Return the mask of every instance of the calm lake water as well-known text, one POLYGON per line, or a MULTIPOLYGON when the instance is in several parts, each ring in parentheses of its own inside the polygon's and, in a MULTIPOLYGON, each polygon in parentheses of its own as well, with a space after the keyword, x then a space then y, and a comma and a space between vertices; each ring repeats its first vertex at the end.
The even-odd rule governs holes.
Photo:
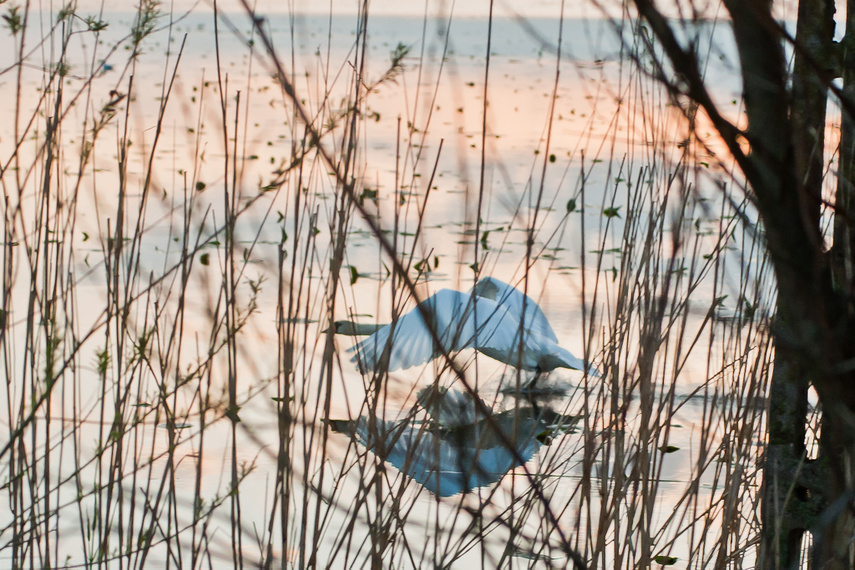
MULTIPOLYGON (((467 438, 489 438, 501 480, 460 476, 445 489, 476 487, 467 495, 439 491, 400 464, 374 460, 369 424, 374 417, 395 439, 405 417, 408 437, 427 426, 458 463, 479 461, 446 436, 457 429, 418 407, 420 391, 435 382, 466 392, 438 363, 392 373, 381 392, 350 363, 351 338, 335 339, 337 360, 324 359, 330 261, 336 220, 336 182, 320 159, 282 175, 304 133, 245 14, 226 12, 217 29, 208 7, 162 17, 132 66, 120 41, 134 21, 133 12, 106 12, 104 32, 71 36, 64 80, 62 144, 55 151, 61 177, 52 193, 66 205, 50 214, 61 223, 78 339, 62 346, 71 364, 49 415, 75 432, 76 450, 55 449, 54 482, 71 474, 70 454, 87 463, 106 436, 99 405, 116 400, 128 381, 138 410, 152 408, 162 387, 187 382, 170 400, 179 428, 173 458, 163 415, 148 414, 133 433, 138 457, 155 457, 140 475, 155 485, 166 478, 177 507, 157 514, 178 528, 182 562, 160 545, 148 563, 188 565, 195 492, 212 504, 227 496, 233 465, 250 471, 240 486, 242 549, 249 567, 261 559, 270 535, 273 566, 306 566, 315 539, 318 567, 369 567, 380 517, 395 544, 382 558, 396 567, 475 564, 544 567, 568 562, 553 544, 557 537, 518 460, 541 479, 561 530, 578 551, 631 565, 632 521, 609 532, 614 548, 595 543, 596 523, 631 505, 642 471, 651 483, 645 530, 680 565, 710 555, 695 546, 704 533, 687 531, 697 513, 719 503, 724 472, 741 471, 729 404, 689 396, 743 397, 735 368, 747 370, 765 358, 764 325, 739 319, 748 305, 761 323, 772 297, 759 251, 720 196, 719 180, 738 186, 716 160, 721 148, 698 117, 700 144, 686 156, 687 125, 676 105, 631 60, 630 27, 576 11, 560 22, 549 3, 527 2, 537 18, 489 20, 471 11, 449 19, 383 15, 369 18, 363 45, 356 16, 270 15, 263 24, 329 154, 343 155, 344 113, 352 103, 354 69, 364 61, 356 150, 350 173, 370 212, 403 255, 422 297, 443 288, 470 289, 476 272, 524 287, 546 314, 562 347, 594 361, 604 377, 586 379, 577 371, 557 370, 547 381, 561 393, 532 410, 498 388, 515 380, 508 368, 469 350, 458 358, 486 405, 519 441, 518 456, 502 457, 501 433, 476 415, 466 426, 467 438), (134 372, 131 344, 111 360, 113 385, 105 389, 96 365, 105 341, 108 247, 115 230, 120 179, 125 181, 125 224, 143 228, 142 239, 127 242, 123 258, 136 276, 121 287, 139 296, 128 313, 137 332, 156 329, 147 368, 134 372), (238 312, 253 304, 233 347, 241 422, 235 430, 226 415, 209 412, 202 438, 198 394, 225 399, 229 365, 209 355, 223 334, 224 232, 226 189, 245 208, 234 226, 238 312), (660 298, 669 318, 653 368, 655 399, 647 400, 637 387, 645 317, 660 298), (93 147, 92 160, 78 178, 81 151, 92 138, 92 121, 111 100, 116 108, 93 147), (178 299, 183 238, 198 244, 186 298, 178 299), (275 484, 281 439, 288 439, 290 486, 285 500, 275 484), (283 373, 281 314, 292 326, 291 374, 283 373), (409 48, 401 70, 382 81, 397 45, 409 48), (614 457, 635 445, 657 454, 643 469, 638 456, 614 457), (282 426, 276 407, 287 404, 293 424, 282 426), (119 149, 127 128, 127 168, 120 168, 119 149), (607 348, 620 331, 630 331, 618 352, 607 348), (658 434, 643 441, 648 413, 658 434), (687 506, 687 488, 695 488, 701 499, 687 506), (173 345, 165 340, 180 324, 181 336, 173 345), (691 236, 675 248, 674 234, 691 236), (509 544, 521 552, 502 559, 509 544), (279 314, 278 301, 296 304, 279 314), (276 538, 287 524, 287 545, 276 538), (74 407, 83 421, 66 420, 74 407)), ((399 298, 390 268, 366 222, 355 214, 349 227, 334 317, 387 323, 399 298)), ((71 508, 76 490, 56 486, 58 558, 80 563, 80 521, 95 512, 119 514, 100 491, 71 508)), ((715 95, 738 118, 739 85, 724 27, 708 24, 684 29, 711 46, 707 72, 715 95)), ((0 108, 0 153, 7 185, 40 161, 45 117, 42 113, 16 153, 15 105, 0 108)), ((58 90, 44 79, 60 48, 48 42, 28 54, 21 72, 21 131, 46 91, 52 103, 58 90)), ((36 287, 23 265, 16 272, 8 308, 7 369, 19 369, 26 355, 28 293, 36 287)), ((40 165, 9 196, 22 212, 13 225, 19 259, 38 228, 40 165)), ((205 566, 233 567, 233 515, 225 501, 207 529, 205 566)), ((18 57, 11 34, 0 39, 1 67, 6 70, 18 57)), ((0 74, 0 90, 8 102, 16 99, 16 69, 0 74)), ((96 460, 82 468, 86 486, 107 480, 96 460)), ((761 431, 755 425, 739 435, 750 455, 761 431)), ((12 386, 2 409, 15 410, 25 388, 12 386)), ((59 437, 41 413, 34 422, 50 442, 59 437)), ((138 481, 122 480, 124 492, 148 497, 138 481)), ((753 475, 742 474, 741 488, 754 488, 753 475)))

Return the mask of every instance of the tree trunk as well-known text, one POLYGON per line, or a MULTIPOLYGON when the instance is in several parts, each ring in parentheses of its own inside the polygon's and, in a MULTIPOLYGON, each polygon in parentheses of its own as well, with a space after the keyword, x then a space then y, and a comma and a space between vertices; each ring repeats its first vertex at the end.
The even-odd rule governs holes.
MULTIPOLYGON (((813 370, 789 343, 777 343, 773 374, 769 388, 768 445, 766 452, 762 506, 763 533, 761 547, 761 568, 799 568, 803 535, 816 526, 817 519, 828 504, 827 491, 830 476, 824 452, 815 461, 806 461, 805 426, 807 411, 807 396, 813 370)), ((831 0, 802 0, 799 5, 792 83, 792 97, 790 119, 793 125, 793 147, 796 187, 805 226, 820 229, 820 213, 823 177, 826 115, 829 69, 817 69, 818 62, 828 62, 832 47, 834 27, 834 6, 831 0)))

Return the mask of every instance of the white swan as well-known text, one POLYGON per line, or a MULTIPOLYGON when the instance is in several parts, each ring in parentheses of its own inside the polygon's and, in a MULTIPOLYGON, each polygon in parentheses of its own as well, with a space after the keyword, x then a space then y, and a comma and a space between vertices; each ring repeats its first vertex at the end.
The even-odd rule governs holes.
POLYGON ((597 370, 558 345, 556 336, 542 311, 532 299, 517 289, 489 276, 478 281, 469 293, 444 289, 420 303, 416 308, 389 325, 361 325, 347 321, 337 321, 334 326, 338 334, 358 335, 371 333, 369 337, 348 350, 356 353, 352 359, 364 371, 374 371, 387 368, 389 372, 422 364, 441 355, 443 351, 435 343, 428 327, 429 322, 447 352, 456 352, 468 348, 472 348, 505 364, 528 371, 546 373, 558 368, 585 370, 592 376, 599 376, 597 370))

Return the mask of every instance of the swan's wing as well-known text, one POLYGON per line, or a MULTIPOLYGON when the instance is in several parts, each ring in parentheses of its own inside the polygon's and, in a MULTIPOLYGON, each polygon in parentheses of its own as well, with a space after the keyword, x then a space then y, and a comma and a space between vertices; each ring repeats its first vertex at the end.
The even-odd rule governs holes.
POLYGON ((433 422, 442 428, 449 429, 475 423, 479 417, 479 408, 474 400, 479 400, 484 408, 488 408, 487 404, 477 396, 473 397, 470 393, 452 389, 441 388, 433 384, 419 391, 417 398, 418 403, 427 413, 433 422))
MULTIPOLYGON (((430 324, 434 328, 446 352, 455 352, 468 348, 485 349, 494 353, 507 354, 515 351, 518 345, 519 322, 506 308, 487 298, 476 297, 474 302, 471 294, 446 289, 438 292, 421 303, 430 324)), ((394 371, 419 365, 439 356, 443 352, 435 344, 428 325, 423 318, 422 312, 418 307, 399 318, 394 325, 387 325, 351 349, 357 353, 352 360, 360 363, 361 370, 378 370, 385 359, 384 352, 388 351, 388 371, 394 371), (390 344, 390 337, 394 333, 394 338, 390 344)))
MULTIPOLYGON (((357 353, 351 361, 359 362, 361 370, 378 370, 384 359, 384 351, 388 351, 388 371, 409 368, 426 362, 438 356, 442 352, 436 348, 431 334, 420 309, 416 308, 400 317, 395 323, 385 326, 349 350, 357 353), (390 344, 390 337, 393 333, 395 338, 390 344)), ((465 340, 459 347, 456 338, 470 338, 472 334, 466 331, 467 322, 459 317, 465 316, 469 295, 451 290, 441 290, 420 304, 429 317, 429 321, 436 331, 448 351, 455 351, 465 347, 465 340)))
POLYGON ((506 309, 518 322, 522 320, 526 331, 532 331, 557 343, 557 338, 546 317, 538 305, 531 298, 512 286, 492 277, 484 277, 477 282, 473 289, 474 293, 481 298, 486 298, 494 301, 506 309), (523 319, 523 310, 525 314, 523 319))
POLYGON ((362 371, 373 371, 382 367, 381 362, 387 357, 383 353, 388 350, 388 370, 392 371, 411 367, 425 362, 432 358, 433 348, 431 340, 418 311, 413 311, 400 317, 396 323, 385 326, 348 350, 357 352, 351 360, 357 362, 362 371), (395 337, 394 342, 388 347, 393 330, 395 337))

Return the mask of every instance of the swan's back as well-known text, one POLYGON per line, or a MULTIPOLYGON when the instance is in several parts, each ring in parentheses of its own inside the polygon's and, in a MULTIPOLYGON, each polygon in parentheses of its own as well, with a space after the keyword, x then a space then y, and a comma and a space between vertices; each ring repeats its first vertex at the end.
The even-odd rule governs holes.
POLYGON ((526 331, 541 335, 556 343, 558 339, 541 309, 530 297, 512 286, 492 277, 484 277, 477 282, 472 291, 480 297, 492 300, 500 305, 519 322, 526 331))
POLYGON ((409 368, 429 361, 441 355, 443 351, 435 344, 429 326, 435 330, 445 352, 456 352, 466 348, 487 349, 492 351, 510 353, 517 343, 519 323, 504 307, 489 298, 475 297, 471 294, 447 289, 443 289, 422 302, 413 310, 399 318, 396 322, 384 327, 351 349, 358 353, 353 360, 359 362, 362 370, 377 370, 384 362, 390 371, 409 368), (390 338, 394 333, 394 341, 389 343, 390 338))

